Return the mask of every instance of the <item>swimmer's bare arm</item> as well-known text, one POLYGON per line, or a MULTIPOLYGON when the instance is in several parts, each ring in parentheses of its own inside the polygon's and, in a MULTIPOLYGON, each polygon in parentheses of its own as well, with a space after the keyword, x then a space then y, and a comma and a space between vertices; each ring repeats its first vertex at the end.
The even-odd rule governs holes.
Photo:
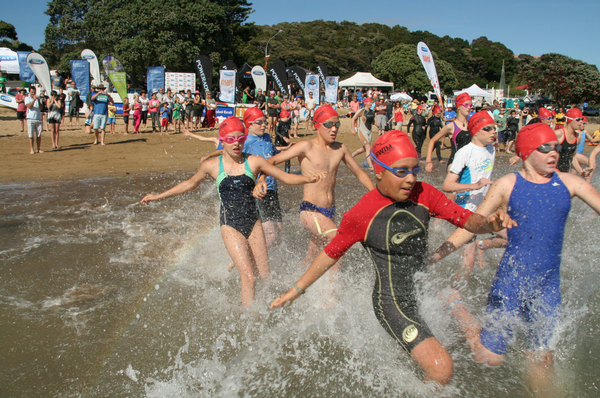
POLYGON ((515 174, 510 174, 499 179, 493 184, 482 202, 475 212, 469 218, 463 228, 457 228, 435 252, 429 257, 429 264, 435 263, 453 252, 468 242, 477 234, 492 232, 496 232, 505 228, 511 228, 518 225, 507 215, 505 209, 516 180, 515 174))
POLYGON ((596 168, 596 157, 600 152, 600 146, 596 146, 589 156, 589 168, 594 169, 596 168))
POLYGON ((311 145, 309 141, 302 141, 297 143, 291 147, 287 150, 276 155, 268 159, 268 162, 272 164, 272 165, 276 165, 286 161, 300 156, 305 154, 309 149, 311 145))
POLYGON ((216 177, 216 172, 215 168, 218 167, 216 159, 211 162, 204 163, 196 174, 189 179, 162 193, 157 195, 148 195, 143 198, 140 203, 142 204, 146 204, 152 201, 156 201, 172 197, 193 190, 200 184, 202 180, 208 176, 216 177))
POLYGON ((443 191, 448 192, 466 192, 479 189, 487 185, 493 184, 491 180, 483 178, 476 182, 471 184, 462 184, 458 182, 460 176, 453 172, 449 171, 444 182, 442 187, 443 191))
POLYGON ((356 130, 357 122, 358 118, 363 116, 362 115, 363 111, 361 110, 360 110, 356 112, 356 114, 352 117, 351 122, 351 131, 353 135, 355 135, 357 134, 356 130))
POLYGON ((344 153, 342 160, 350 170, 358 179, 361 184, 370 191, 376 188, 370 178, 362 169, 354 159, 348 148, 342 144, 342 149, 344 153))
MULTIPOLYGON (((296 284, 300 289, 305 290, 315 282, 339 260, 337 259, 330 258, 325 251, 321 251, 313 261, 309 268, 296 284)), ((300 296, 300 293, 293 287, 289 290, 280 296, 272 302, 270 309, 277 307, 283 306, 287 303, 291 304, 294 300, 300 296)))
POLYGON ((432 154, 435 147, 435 143, 437 142, 452 131, 452 124, 448 124, 442 128, 433 138, 431 138, 428 145, 426 161, 426 171, 431 173, 433 169, 432 158, 432 154))
POLYGON ((265 159, 259 156, 252 156, 251 154, 248 161, 252 162, 252 166, 256 167, 256 170, 273 177, 289 185, 299 185, 321 181, 326 177, 326 173, 315 173, 310 176, 306 176, 287 173, 271 164, 265 159))
POLYGON ((582 178, 568 173, 557 173, 571 194, 572 197, 577 196, 578 197, 587 204, 599 214, 600 214, 600 193, 589 183, 582 178))

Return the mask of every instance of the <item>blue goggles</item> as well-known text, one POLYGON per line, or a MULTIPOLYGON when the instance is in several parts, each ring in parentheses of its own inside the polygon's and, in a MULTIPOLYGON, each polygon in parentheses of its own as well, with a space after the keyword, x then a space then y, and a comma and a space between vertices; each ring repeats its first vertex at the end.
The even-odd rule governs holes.
POLYGON ((414 174, 415 178, 420 171, 420 165, 415 166, 412 170, 405 168, 392 168, 386 165, 382 162, 371 152, 369 156, 370 156, 373 161, 380 166, 389 171, 396 176, 400 178, 404 178, 410 174, 414 174))

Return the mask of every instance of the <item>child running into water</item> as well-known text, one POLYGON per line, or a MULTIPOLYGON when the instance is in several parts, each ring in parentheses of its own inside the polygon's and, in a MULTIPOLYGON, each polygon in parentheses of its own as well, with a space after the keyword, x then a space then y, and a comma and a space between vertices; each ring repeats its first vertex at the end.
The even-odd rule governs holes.
POLYGON ((326 178, 315 184, 305 185, 302 203, 300 205, 300 218, 303 225, 311 234, 307 252, 303 264, 308 265, 322 249, 328 241, 332 240, 337 227, 333 220, 335 213, 335 184, 340 163, 344 162, 350 170, 359 180, 362 185, 369 190, 374 189, 374 185, 369 177, 359 166, 348 149, 344 144, 335 141, 340 124, 339 117, 336 111, 329 105, 323 105, 314 112, 314 125, 317 130, 317 137, 313 139, 299 142, 289 149, 270 158, 269 162, 275 165, 294 158, 298 158, 303 175, 311 175, 316 172, 326 173, 326 178))
MULTIPOLYGON (((550 396, 556 396, 550 391, 553 372, 550 343, 560 317, 561 299, 560 273, 561 257, 566 222, 571 206, 572 197, 577 196, 600 214, 600 193, 586 181, 567 172, 556 171, 559 160, 560 144, 554 131, 544 123, 535 123, 523 127, 516 138, 516 150, 523 163, 521 171, 499 178, 491 187, 477 212, 484 217, 500 207, 508 207, 508 215, 519 225, 508 232, 508 246, 500 262, 490 290, 483 325, 471 315, 456 289, 452 289, 449 298, 450 308, 473 353, 476 361, 489 366, 498 366, 503 362, 508 348, 518 330, 523 330, 526 341, 527 372, 531 391, 550 396)), ((438 261, 471 239, 473 235, 463 230, 456 230, 431 258, 430 262, 438 261)))
POLYGON ((216 180, 221 204, 220 212, 221 234, 226 248, 240 274, 242 303, 246 308, 253 303, 255 290, 256 272, 262 280, 269 278, 269 262, 265 239, 253 192, 257 175, 261 172, 272 176, 290 185, 298 185, 319 182, 324 178, 324 173, 314 172, 308 177, 288 174, 270 164, 262 157, 242 154, 244 142, 247 138, 244 126, 240 120, 235 117, 230 117, 221 124, 219 131, 219 139, 223 143, 224 151, 223 155, 203 163, 198 172, 190 179, 159 195, 148 195, 141 200, 142 204, 171 197, 193 190, 208 176, 216 180))
POLYGON ((419 155, 406 133, 394 130, 379 137, 374 143, 371 154, 376 174, 377 188, 364 195, 360 201, 345 214, 335 237, 315 259, 305 274, 295 283, 291 289, 272 302, 271 309, 292 302, 325 273, 355 242, 361 242, 373 260, 377 275, 372 297, 375 314, 384 328, 411 356, 424 370, 426 380, 445 384, 450 381, 453 371, 453 362, 451 356, 431 332, 418 313, 414 276, 425 269, 427 262, 428 223, 431 217, 441 218, 470 231, 482 233, 513 226, 502 210, 487 218, 460 207, 448 199, 444 194, 428 184, 416 181, 419 170, 419 155))

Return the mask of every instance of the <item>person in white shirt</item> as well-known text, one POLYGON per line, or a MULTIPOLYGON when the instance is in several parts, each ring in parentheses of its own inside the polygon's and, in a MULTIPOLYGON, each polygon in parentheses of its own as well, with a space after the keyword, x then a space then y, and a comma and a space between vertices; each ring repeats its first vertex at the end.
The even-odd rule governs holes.
POLYGON ((37 147, 37 153, 44 153, 40 150, 41 140, 42 124, 41 109, 41 100, 36 95, 36 91, 35 87, 30 87, 29 92, 29 96, 25 98, 24 102, 27 109, 27 113, 26 117, 30 147, 30 154, 35 154, 34 147, 34 141, 36 141, 37 147))

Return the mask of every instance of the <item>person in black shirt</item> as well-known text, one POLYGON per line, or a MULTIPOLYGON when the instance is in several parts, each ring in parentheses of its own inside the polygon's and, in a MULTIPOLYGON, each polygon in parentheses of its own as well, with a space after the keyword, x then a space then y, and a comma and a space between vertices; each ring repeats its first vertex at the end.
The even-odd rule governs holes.
POLYGON ((263 110, 263 113, 265 110, 265 105, 266 99, 264 94, 263 93, 262 89, 259 88, 255 97, 254 102, 257 106, 259 109, 263 110))
MULTIPOLYGON (((429 135, 430 139, 434 137, 444 126, 441 116, 442 113, 440 107, 436 105, 433 109, 433 115, 427 122, 425 129, 425 133, 429 128, 429 135)), ((445 163, 441 156, 441 141, 438 140, 435 144, 435 148, 439 163, 445 163)))
POLYGON ((425 117, 423 115, 423 107, 419 105, 417 109, 417 114, 412 117, 407 126, 407 130, 410 131, 410 126, 413 125, 412 137, 418 154, 421 155, 422 146, 425 140, 425 131, 424 127, 426 123, 425 117))

